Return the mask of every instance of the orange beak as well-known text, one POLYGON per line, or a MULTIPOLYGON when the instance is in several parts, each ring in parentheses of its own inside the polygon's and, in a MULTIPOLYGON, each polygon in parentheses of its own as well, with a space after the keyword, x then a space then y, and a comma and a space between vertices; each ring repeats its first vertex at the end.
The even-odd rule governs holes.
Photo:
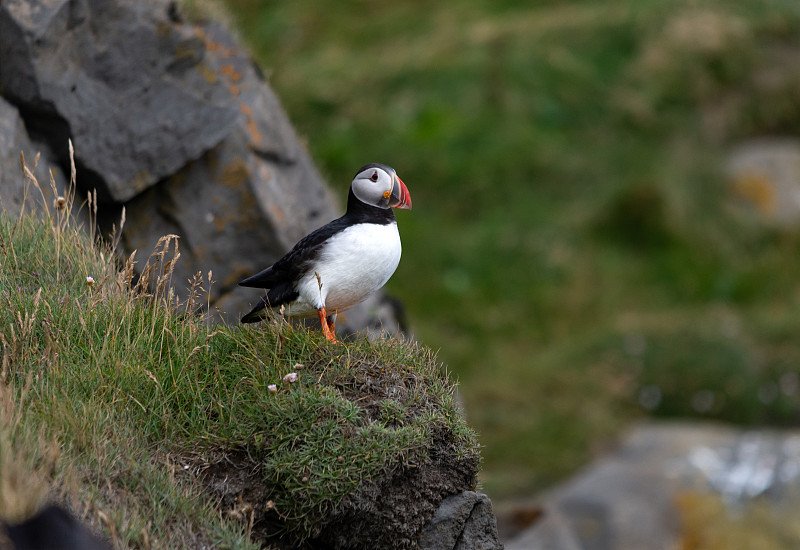
POLYGON ((408 189, 401 179, 396 174, 392 174, 395 184, 392 189, 391 198, 389 205, 390 207, 402 209, 412 209, 412 201, 408 189))

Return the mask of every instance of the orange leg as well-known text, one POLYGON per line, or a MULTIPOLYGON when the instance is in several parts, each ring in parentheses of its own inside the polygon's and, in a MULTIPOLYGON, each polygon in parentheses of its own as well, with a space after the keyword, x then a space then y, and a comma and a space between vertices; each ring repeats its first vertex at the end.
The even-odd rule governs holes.
POLYGON ((329 324, 327 320, 327 316, 325 308, 318 309, 318 314, 321 324, 323 333, 328 340, 334 342, 338 343, 335 336, 335 327, 333 321, 329 324))
POLYGON ((336 322, 338 312, 335 312, 331 315, 327 315, 327 318, 326 316, 328 326, 331 333, 335 335, 335 320, 336 322))

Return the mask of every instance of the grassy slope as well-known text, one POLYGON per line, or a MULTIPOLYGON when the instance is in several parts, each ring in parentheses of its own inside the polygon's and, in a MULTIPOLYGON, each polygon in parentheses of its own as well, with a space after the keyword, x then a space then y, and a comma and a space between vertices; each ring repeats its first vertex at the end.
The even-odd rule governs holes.
MULTIPOLYGON (((169 238, 149 260, 152 285, 131 284, 131 265, 117 273, 109 250, 97 250, 62 212, 48 222, 0 213, 0 338, 2 353, 0 392, 0 520, 22 519, 49 494, 68 501, 88 521, 98 523, 122 547, 258 547, 248 540, 253 517, 267 521, 267 531, 287 533, 294 540, 315 535, 329 513, 367 484, 407 464, 426 464, 421 458, 434 437, 447 441, 438 450, 475 465, 478 450, 473 435, 456 408, 452 386, 429 351, 399 341, 357 342, 341 346, 330 344, 319 334, 279 323, 260 329, 208 325, 192 313, 193 303, 175 304, 168 284, 176 249, 169 238), (225 473, 226 458, 245 454, 261 474, 263 496, 271 501, 266 512, 241 501, 230 509, 215 509, 223 495, 209 493, 198 480, 209 466, 225 473), (282 381, 292 371, 298 375, 295 383, 282 381)), ((193 282, 197 297, 203 296, 202 279, 193 282)))
POLYGON ((800 126, 800 108, 797 103, 800 11, 796 0, 646 0, 499 2, 481 0, 385 2, 273 2, 225 0, 321 168, 343 194, 357 166, 375 160, 394 165, 412 193, 415 211, 400 217, 405 256, 388 289, 405 301, 415 332, 439 352, 460 379, 469 415, 485 447, 485 484, 491 496, 521 494, 568 473, 605 445, 628 420, 645 413, 640 400, 656 414, 707 416, 745 422, 788 422, 800 417, 795 368, 800 352, 796 341, 800 236, 794 230, 772 231, 733 214, 721 169, 723 152, 738 139, 765 134, 796 134, 800 126))

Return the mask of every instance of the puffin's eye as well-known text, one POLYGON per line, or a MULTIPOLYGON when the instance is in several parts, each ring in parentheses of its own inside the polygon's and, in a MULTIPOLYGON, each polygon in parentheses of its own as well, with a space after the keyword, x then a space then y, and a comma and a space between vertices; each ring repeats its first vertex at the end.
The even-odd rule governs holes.
POLYGON ((375 182, 378 180, 378 176, 377 172, 372 172, 374 173, 370 176, 370 180, 374 182, 375 182))

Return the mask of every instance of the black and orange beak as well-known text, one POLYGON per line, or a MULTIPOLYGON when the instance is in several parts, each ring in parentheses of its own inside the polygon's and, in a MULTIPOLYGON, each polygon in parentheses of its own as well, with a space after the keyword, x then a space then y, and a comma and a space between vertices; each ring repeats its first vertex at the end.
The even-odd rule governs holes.
POLYGON ((391 198, 388 206, 401 209, 412 209, 412 201, 408 189, 401 179, 396 174, 392 174, 393 181, 394 180, 391 193, 391 198))

